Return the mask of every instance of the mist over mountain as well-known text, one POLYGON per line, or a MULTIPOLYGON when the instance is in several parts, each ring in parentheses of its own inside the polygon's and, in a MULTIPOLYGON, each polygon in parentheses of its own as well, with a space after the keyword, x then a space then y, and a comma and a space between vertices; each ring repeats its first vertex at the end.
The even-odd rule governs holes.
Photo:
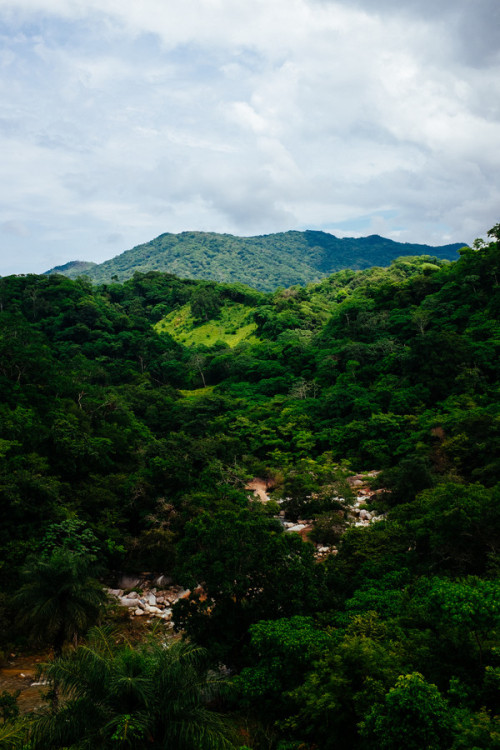
POLYGON ((271 291, 279 287, 314 282, 342 269, 360 270, 374 266, 388 266, 397 256, 430 255, 441 259, 456 260, 458 251, 466 243, 457 243, 436 247, 423 244, 401 243, 376 235, 358 238, 342 238, 320 231, 292 231, 252 237, 241 237, 225 234, 193 231, 177 234, 165 233, 146 243, 137 246, 101 264, 94 264, 75 261, 50 269, 47 274, 58 273, 74 278, 84 274, 97 283, 107 283, 113 280, 124 281, 132 277, 135 272, 160 271, 174 274, 181 278, 208 279, 223 283, 241 282, 263 291, 271 291))

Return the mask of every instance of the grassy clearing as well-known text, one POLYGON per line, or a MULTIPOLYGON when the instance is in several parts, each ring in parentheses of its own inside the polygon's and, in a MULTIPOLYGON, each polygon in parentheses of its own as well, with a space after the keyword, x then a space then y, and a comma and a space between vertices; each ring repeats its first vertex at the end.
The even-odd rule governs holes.
POLYGON ((257 325, 249 320, 250 314, 254 309, 242 304, 229 304, 223 307, 218 317, 201 324, 196 324, 191 312, 191 307, 189 303, 172 312, 155 325, 156 331, 169 333, 173 338, 186 346, 195 346, 204 345, 209 347, 221 342, 232 348, 244 340, 254 344, 259 339, 253 335, 257 325))
POLYGON ((183 397, 188 399, 195 400, 211 394, 213 391, 215 386, 205 386, 207 387, 197 389, 189 390, 179 390, 179 392, 183 397))

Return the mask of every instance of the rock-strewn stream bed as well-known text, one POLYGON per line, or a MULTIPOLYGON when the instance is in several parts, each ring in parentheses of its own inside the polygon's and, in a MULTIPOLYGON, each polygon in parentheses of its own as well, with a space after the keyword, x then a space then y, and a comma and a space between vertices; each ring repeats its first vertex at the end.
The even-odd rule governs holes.
MULTIPOLYGON (((143 574, 139 577, 125 577, 119 582, 120 588, 108 588, 108 593, 118 601, 120 605, 128 609, 132 618, 144 618, 148 621, 158 618, 164 621, 169 627, 173 627, 172 618, 172 606, 180 599, 189 597, 191 592, 173 584, 172 580, 166 576, 160 576, 152 580, 148 574, 143 574)), ((365 527, 375 522, 384 520, 386 514, 368 509, 367 504, 383 490, 370 490, 369 481, 379 473, 373 471, 364 474, 354 475, 347 480, 356 495, 353 505, 347 506, 346 529, 350 526, 365 527)), ((306 541, 314 526, 314 519, 292 521, 286 518, 285 511, 281 511, 279 518, 286 532, 297 533, 306 541)), ((264 479, 256 478, 246 486, 248 490, 252 490, 254 498, 264 503, 270 500, 267 494, 269 485, 264 479)), ((330 555, 337 554, 337 546, 315 544, 315 558, 321 560, 330 555)))
POLYGON ((163 620, 172 628, 172 607, 178 600, 189 596, 191 592, 171 583, 165 576, 161 576, 152 582, 147 578, 130 579, 122 583, 130 584, 123 588, 107 589, 109 595, 114 598, 124 607, 128 608, 132 617, 159 618, 163 620))
MULTIPOLYGON (((370 480, 376 477, 381 472, 372 471, 361 474, 353 475, 346 480, 356 495, 353 505, 347 507, 346 529, 350 526, 365 527, 374 522, 385 520, 386 514, 371 510, 366 507, 370 501, 385 490, 371 490, 369 484, 370 480)), ((314 527, 315 519, 307 520, 301 519, 294 521, 287 519, 285 511, 280 511, 279 519, 287 532, 298 533, 304 541, 308 541, 309 534, 314 527)), ((246 489, 253 491, 253 498, 265 503, 269 501, 270 497, 267 493, 271 487, 271 483, 263 479, 257 477, 247 484, 246 489)), ((315 556, 318 561, 332 554, 337 554, 337 547, 318 544, 315 544, 315 556)), ((343 498, 337 497, 338 502, 346 502, 343 498)), ((284 503, 284 499, 278 499, 278 504, 284 503)))

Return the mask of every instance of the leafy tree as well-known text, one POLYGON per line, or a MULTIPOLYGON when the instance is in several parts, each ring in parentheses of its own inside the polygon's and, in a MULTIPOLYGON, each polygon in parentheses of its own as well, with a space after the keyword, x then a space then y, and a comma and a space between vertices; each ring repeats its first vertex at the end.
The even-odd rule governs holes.
POLYGON ((449 482, 439 485, 434 489, 426 490, 411 504, 399 506, 393 513, 392 517, 398 520, 404 519, 404 525, 413 538, 416 556, 427 571, 432 564, 434 572, 447 571, 456 575, 482 575, 494 561, 496 556, 500 529, 498 520, 497 505, 498 488, 490 490, 478 484, 464 486, 459 484, 449 482))
POLYGON ((403 747, 414 750, 448 750, 452 737, 452 715, 445 700, 434 685, 427 683, 420 673, 399 676, 394 687, 387 693, 383 704, 374 706, 360 727, 361 734, 367 741, 367 747, 379 750, 399 750, 403 747))
POLYGON ((220 310, 222 302, 220 295, 214 286, 200 286, 195 291, 191 299, 191 308, 192 314, 196 321, 200 322, 217 316, 220 310))
POLYGON ((97 561, 100 550, 100 546, 98 540, 95 535, 82 520, 72 518, 49 526, 40 545, 42 554, 45 558, 50 557, 53 552, 57 550, 65 550, 75 555, 85 557, 89 564, 97 561))
POLYGON ((195 641, 208 648, 213 658, 231 664, 239 663, 241 656, 241 648, 248 640, 248 628, 253 622, 271 617, 284 617, 294 614, 307 614, 322 601, 321 571, 315 566, 312 547, 293 534, 285 534, 280 524, 257 510, 242 509, 222 511, 212 514, 204 513, 186 525, 184 538, 179 545, 178 559, 182 561, 177 573, 179 579, 193 591, 192 595, 173 606, 176 626, 186 631, 195 641))
POLYGON ((288 692, 298 686, 303 679, 313 660, 329 647, 331 639, 328 634, 316 628, 311 617, 294 616, 288 619, 262 621, 250 626, 251 641, 246 660, 252 664, 244 668, 234 681, 240 697, 239 701, 240 705, 253 706, 262 717, 265 713, 271 721, 286 716, 289 710, 288 692))
POLYGON ((388 630, 375 614, 371 612, 353 617, 346 629, 331 630, 328 647, 310 665, 301 684, 287 693, 289 716, 278 724, 287 737, 317 743, 326 750, 338 748, 344 750, 358 746, 359 739, 355 726, 372 706, 383 698, 385 692, 394 681, 400 668, 400 655, 397 648, 391 642, 388 630))
POLYGON ((440 628, 443 635, 448 631, 453 641, 457 639, 462 646, 468 636, 472 639, 478 651, 479 665, 483 664, 485 641, 496 643, 496 632, 500 625, 500 584, 496 581, 483 580, 475 577, 470 577, 460 581, 452 581, 445 579, 433 579, 429 596, 432 610, 440 623, 440 628))

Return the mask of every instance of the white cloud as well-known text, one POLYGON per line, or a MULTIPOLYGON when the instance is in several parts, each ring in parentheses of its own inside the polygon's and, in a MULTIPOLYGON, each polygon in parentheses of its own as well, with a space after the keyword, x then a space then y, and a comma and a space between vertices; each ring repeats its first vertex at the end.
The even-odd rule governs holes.
POLYGON ((0 119, 0 147, 5 155, 0 193, 0 224, 25 227, 30 237, 15 236, 17 261, 9 250, 0 272, 43 270, 49 257, 60 263, 76 257, 98 261, 162 232, 201 229, 249 234, 300 228, 334 228, 363 219, 367 227, 384 227, 387 235, 436 243, 472 239, 498 221, 498 172, 500 129, 500 65, 498 51, 486 29, 497 9, 490 0, 427 2, 380 0, 376 2, 309 0, 144 0, 140 3, 104 0, 4 0, 0 5, 0 96, 4 106, 0 119), (486 50, 474 56, 475 38, 463 53, 466 28, 484 33, 486 50))

